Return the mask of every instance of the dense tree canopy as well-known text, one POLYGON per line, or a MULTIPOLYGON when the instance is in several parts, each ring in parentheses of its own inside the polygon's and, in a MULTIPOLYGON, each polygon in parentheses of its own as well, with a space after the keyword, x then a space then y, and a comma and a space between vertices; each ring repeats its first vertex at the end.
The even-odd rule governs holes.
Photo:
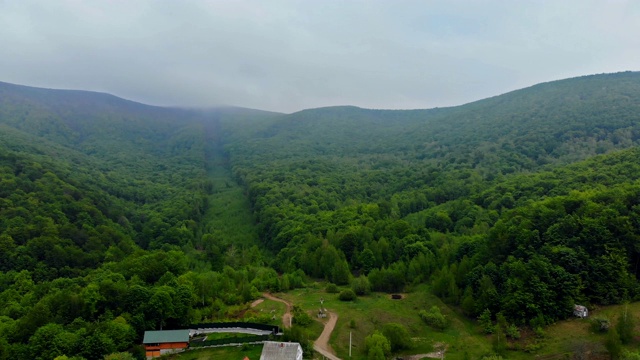
MULTIPOLYGON (((263 290, 286 290, 304 285, 308 276, 351 287, 360 296, 372 291, 398 292, 424 282, 434 294, 473 317, 498 315, 513 324, 541 325, 570 316, 574 304, 611 304, 639 298, 640 220, 640 73, 622 73, 579 78, 544 84, 459 107, 426 110, 388 111, 341 107, 308 110, 288 115, 238 109, 199 111, 150 107, 102 94, 45 90, 0 84, 0 358, 52 359, 61 356, 97 359, 126 352, 141 357, 137 346, 144 330, 176 327, 199 321, 229 318, 263 290)), ((369 336, 367 350, 372 358, 384 358, 398 343, 389 330, 369 336)))

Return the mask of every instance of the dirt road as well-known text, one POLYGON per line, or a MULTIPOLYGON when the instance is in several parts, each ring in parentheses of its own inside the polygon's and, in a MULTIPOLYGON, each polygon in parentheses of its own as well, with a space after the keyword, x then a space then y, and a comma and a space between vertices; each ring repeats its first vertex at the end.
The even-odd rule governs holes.
POLYGON ((426 358, 430 358, 441 359, 442 355, 440 352, 434 352, 426 354, 411 355, 405 358, 408 360, 420 360, 426 358))
POLYGON ((291 325, 292 318, 291 313, 291 309, 292 307, 290 303, 285 300, 276 297, 268 293, 263 293, 263 296, 268 299, 274 301, 280 302, 285 304, 286 305, 286 309, 285 313, 282 318, 283 326, 288 329, 291 325))
POLYGON ((314 350, 330 360, 342 360, 334 355, 334 351, 328 343, 332 332, 334 329, 338 319, 338 316, 334 313, 328 312, 329 316, 329 320, 325 325, 323 331, 319 337, 314 343, 314 350))
MULTIPOLYGON (((319 337, 314 343, 314 350, 330 360, 342 360, 336 356, 334 351, 328 343, 332 332, 334 329, 338 319, 338 316, 334 313, 328 311, 329 319, 325 325, 323 331, 319 337)), ((263 293, 263 297, 270 300, 280 302, 286 304, 286 311, 283 317, 283 324, 285 328, 289 328, 291 323, 291 310, 292 306, 288 301, 274 296, 268 293, 263 293)))
POLYGON ((255 301, 251 303, 251 308, 255 307, 261 303, 264 302, 264 299, 259 299, 255 300, 255 301))

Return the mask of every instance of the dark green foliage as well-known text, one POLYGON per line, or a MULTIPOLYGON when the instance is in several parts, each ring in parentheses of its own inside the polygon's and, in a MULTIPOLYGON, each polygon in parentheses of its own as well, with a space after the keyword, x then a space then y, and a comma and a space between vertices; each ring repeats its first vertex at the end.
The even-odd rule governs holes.
POLYGON ((391 352, 391 346, 390 342, 380 331, 376 330, 373 334, 370 335, 365 338, 365 347, 364 349, 368 359, 385 359, 391 352))
MULTIPOLYGON (((419 283, 428 283, 435 294, 480 321, 485 331, 515 335, 514 327, 527 324, 540 333, 545 325, 570 316, 575 303, 612 304, 640 297, 639 285, 640 179, 640 73, 623 73, 584 77, 540 85, 459 107, 409 111, 384 111, 342 107, 308 110, 288 115, 239 110, 194 111, 149 107, 101 94, 53 91, 0 84, 0 353, 1 358, 30 358, 57 355, 97 357, 124 351, 139 340, 144 330, 182 326, 193 320, 226 318, 235 314, 228 306, 246 303, 265 291, 280 291, 304 286, 307 275, 367 294, 366 280, 373 291, 398 292, 419 283), (490 314, 501 314, 498 325, 495 329, 490 314)), ((370 356, 387 356, 384 346, 376 346, 370 356)))
POLYGON ((371 291, 371 287, 368 280, 366 276, 359 276, 361 277, 354 278, 352 281, 352 289, 355 293, 355 294, 359 296, 368 295, 371 291))
POLYGON ((309 314, 296 305, 294 305, 292 309, 293 323, 299 325, 303 327, 305 327, 309 325, 313 322, 313 320, 309 314))
POLYGON ((515 340, 520 339, 521 336, 520 331, 516 325, 514 324, 510 324, 505 330, 506 336, 510 338, 515 340))
POLYGON ((605 346, 612 360, 616 360, 621 358, 622 352, 622 343, 619 335, 615 327, 612 327, 608 332, 605 341, 605 346))
POLYGON ((241 124, 224 123, 234 139, 227 147, 236 178, 247 187, 265 245, 279 254, 274 265, 283 273, 300 267, 309 275, 344 284, 350 271, 366 274, 373 291, 398 292, 411 283, 430 282, 434 293, 448 303, 462 306, 466 314, 476 316, 485 309, 503 313, 517 326, 541 316, 543 325, 570 316, 574 303, 616 303, 640 294, 633 265, 640 258, 633 244, 638 233, 636 206, 639 150, 640 132, 637 111, 640 106, 640 73, 623 73, 584 77, 540 85, 456 108, 408 111, 382 111, 343 107, 308 110, 280 117, 239 130, 241 124))
POLYGON ((407 329, 403 325, 396 323, 388 323, 383 326, 382 332, 385 337, 389 340, 391 346, 391 350, 395 352, 398 351, 412 348, 413 342, 409 333, 407 329))
POLYGON ((608 332, 611 327, 611 324, 609 319, 605 317, 596 317, 591 320, 591 327, 593 331, 599 332, 603 333, 608 332))
POLYGON ((330 283, 326 286, 325 290, 327 293, 331 293, 334 294, 339 292, 339 289, 336 284, 330 283))
MULTIPOLYGON (((201 314, 225 317, 225 306, 250 301, 259 290, 249 284, 263 272, 260 252, 250 238, 231 246, 229 234, 219 231, 209 235, 209 225, 202 222, 216 183, 209 180, 208 168, 215 158, 223 157, 221 145, 216 144, 217 118, 197 112, 165 109, 137 104, 106 95, 77 92, 59 92, 0 84, 0 254, 0 358, 52 358, 65 355, 71 358, 101 359, 108 354, 132 350, 146 330, 181 326, 202 318, 201 314), (226 262, 234 264, 236 269, 222 267, 226 262)), ((293 272, 287 276, 291 287, 300 286, 304 273, 293 272)))
POLYGON ((485 309, 480 315, 478 318, 478 322, 482 330, 485 334, 493 334, 496 328, 492 322, 491 313, 489 309, 485 309))
POLYGON ((355 292, 353 290, 349 289, 345 289, 340 292, 338 297, 340 301, 352 301, 356 300, 357 296, 355 292))
POLYGON ((623 310, 619 315, 617 324, 616 325, 616 330, 619 336, 620 340, 622 344, 627 345, 633 340, 634 336, 635 323, 634 318, 632 313, 628 311, 627 306, 625 306, 623 310))
POLYGON ((495 353, 500 356, 505 356, 507 345, 506 334, 506 330, 508 326, 507 321, 505 317, 502 313, 497 313, 496 318, 497 322, 495 328, 495 332, 493 336, 492 346, 495 353))
POLYGON ((445 329, 448 325, 448 322, 444 315, 441 313, 440 308, 434 305, 429 311, 421 310, 419 313, 420 318, 428 325, 436 329, 441 330, 445 329))

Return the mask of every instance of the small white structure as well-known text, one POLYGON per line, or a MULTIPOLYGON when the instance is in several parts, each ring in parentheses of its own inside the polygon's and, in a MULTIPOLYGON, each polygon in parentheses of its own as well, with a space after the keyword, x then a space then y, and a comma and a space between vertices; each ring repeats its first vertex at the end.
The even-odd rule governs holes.
POLYGON ((577 317, 584 318, 588 317, 588 311, 587 307, 580 305, 575 305, 574 308, 574 315, 577 317))
POLYGON ((327 310, 322 308, 320 308, 317 315, 318 318, 326 318, 327 316, 327 310))
POLYGON ((303 356, 303 352, 300 343, 283 342, 279 342, 265 341, 263 349, 261 355, 260 360, 302 360, 303 356))

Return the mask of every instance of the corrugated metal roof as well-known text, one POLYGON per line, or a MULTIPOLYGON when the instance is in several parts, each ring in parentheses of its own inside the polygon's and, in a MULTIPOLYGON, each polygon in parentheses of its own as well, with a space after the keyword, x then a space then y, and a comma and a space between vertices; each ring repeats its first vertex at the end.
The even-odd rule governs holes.
POLYGON ((302 353, 301 348, 299 343, 278 342, 274 342, 266 341, 263 348, 261 355, 260 360, 296 360, 298 357, 298 352, 302 353))
POLYGON ((183 330, 174 330, 152 331, 145 331, 144 335, 143 344, 167 343, 174 342, 189 342, 189 329, 183 330))

